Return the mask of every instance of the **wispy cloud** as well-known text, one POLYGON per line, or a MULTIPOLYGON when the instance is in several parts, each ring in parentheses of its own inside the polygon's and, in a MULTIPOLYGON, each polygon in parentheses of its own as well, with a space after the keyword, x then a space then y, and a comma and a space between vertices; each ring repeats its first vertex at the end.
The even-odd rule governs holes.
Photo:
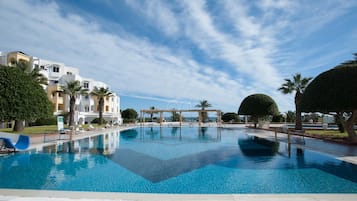
POLYGON ((270 87, 278 85, 279 76, 272 64, 267 49, 259 43, 252 44, 252 41, 255 40, 255 33, 259 35, 259 25, 249 20, 249 17, 242 12, 243 8, 236 4, 227 1, 223 12, 228 11, 229 18, 226 18, 227 22, 225 22, 234 24, 238 33, 237 35, 227 34, 217 28, 214 24, 212 18, 206 8, 206 4, 202 1, 186 1, 185 5, 187 13, 187 24, 186 29, 188 37, 192 39, 202 50, 206 52, 209 56, 229 63, 236 73, 233 77, 248 76, 253 78, 254 82, 261 83, 270 87), (262 78, 261 74, 267 75, 262 78), (236 24, 236 19, 238 19, 236 24))
POLYGON ((150 25, 159 29, 163 32, 169 36, 174 36, 178 34, 180 27, 175 15, 174 14, 168 4, 164 1, 159 0, 147 1, 130 0, 126 0, 126 3, 133 8, 137 12, 141 13, 144 17, 144 19, 147 19, 150 23, 150 25))

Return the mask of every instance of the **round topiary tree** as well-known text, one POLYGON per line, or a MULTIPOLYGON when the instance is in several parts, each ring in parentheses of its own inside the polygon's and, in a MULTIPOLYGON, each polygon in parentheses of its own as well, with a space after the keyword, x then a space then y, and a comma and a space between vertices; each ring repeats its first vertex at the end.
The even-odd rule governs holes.
POLYGON ((238 111, 238 115, 250 115, 254 123, 255 128, 259 120, 266 118, 268 116, 278 115, 279 111, 277 106, 274 100, 270 97, 264 94, 252 94, 254 95, 250 95, 243 100, 240 106, 238 111))
POLYGON ((303 112, 336 113, 339 117, 343 126, 347 132, 350 142, 357 143, 357 136, 354 129, 354 125, 357 120, 357 53, 356 55, 356 59, 351 61, 346 62, 334 68, 320 74, 309 84, 304 93, 301 102, 301 107, 303 112))

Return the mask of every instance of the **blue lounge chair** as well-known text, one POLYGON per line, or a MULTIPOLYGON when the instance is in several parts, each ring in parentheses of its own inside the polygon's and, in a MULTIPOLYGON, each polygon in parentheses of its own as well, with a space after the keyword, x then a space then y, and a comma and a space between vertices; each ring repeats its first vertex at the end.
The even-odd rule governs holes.
POLYGON ((30 143, 30 139, 29 136, 24 135, 20 135, 18 140, 15 145, 10 138, 2 137, 0 137, 0 141, 1 139, 3 142, 3 146, 10 149, 14 149, 14 151, 19 150, 25 150, 29 147, 30 143))

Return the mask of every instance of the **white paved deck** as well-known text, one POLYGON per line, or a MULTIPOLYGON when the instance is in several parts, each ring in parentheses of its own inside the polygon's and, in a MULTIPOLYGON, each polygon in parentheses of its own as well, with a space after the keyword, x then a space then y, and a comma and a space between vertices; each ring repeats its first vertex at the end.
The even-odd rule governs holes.
POLYGON ((188 201, 203 201, 201 200, 210 201, 334 201, 338 200, 349 201, 357 201, 357 194, 198 194, 149 194, 127 193, 108 193, 86 192, 51 191, 25 190, 14 190, 0 189, 0 201, 77 201, 120 201, 179 201, 183 200, 188 201))

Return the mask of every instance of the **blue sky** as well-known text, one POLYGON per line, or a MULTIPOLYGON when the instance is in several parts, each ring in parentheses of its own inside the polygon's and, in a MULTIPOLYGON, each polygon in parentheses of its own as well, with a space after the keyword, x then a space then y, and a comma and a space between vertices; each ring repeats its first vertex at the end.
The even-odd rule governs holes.
POLYGON ((154 0, 147 1, 127 0, 85 0, 41 1, 1 0, 0 5, 0 51, 11 51, 20 50, 28 54, 45 59, 57 61, 79 68, 82 76, 97 79, 110 85, 112 90, 121 96, 121 109, 132 108, 138 110, 154 106, 161 109, 192 109, 200 100, 207 99, 215 109, 220 109, 225 112, 236 112, 242 100, 247 96, 254 93, 263 93, 269 95, 276 101, 281 112, 294 109, 293 95, 284 95, 277 91, 285 78, 290 78, 296 73, 313 77, 345 61, 354 58, 352 54, 357 52, 357 1, 353 0, 290 1, 280 0, 222 0, 218 1, 208 0, 168 0, 164 1, 154 0))

